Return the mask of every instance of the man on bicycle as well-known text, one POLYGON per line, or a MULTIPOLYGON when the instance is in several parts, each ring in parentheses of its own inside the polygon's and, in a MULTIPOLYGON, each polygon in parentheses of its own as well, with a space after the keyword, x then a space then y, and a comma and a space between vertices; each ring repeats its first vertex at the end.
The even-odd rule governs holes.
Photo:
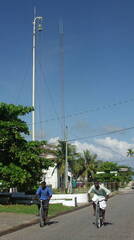
MULTIPOLYGON (((52 196, 52 192, 50 188, 47 186, 46 187, 46 183, 44 180, 39 183, 41 184, 40 187, 37 189, 36 194, 36 195, 39 199, 40 200, 44 201, 42 202, 44 207, 46 210, 46 217, 48 214, 49 202, 52 196)), ((39 205, 38 207, 40 207, 39 205)))
POLYGON ((95 179, 94 183, 89 190, 88 193, 89 194, 93 193, 92 201, 93 205, 94 216, 95 216, 96 208, 96 203, 99 199, 100 203, 100 207, 102 211, 103 223, 105 219, 106 201, 108 200, 108 199, 111 192, 110 190, 106 188, 96 180, 95 179))

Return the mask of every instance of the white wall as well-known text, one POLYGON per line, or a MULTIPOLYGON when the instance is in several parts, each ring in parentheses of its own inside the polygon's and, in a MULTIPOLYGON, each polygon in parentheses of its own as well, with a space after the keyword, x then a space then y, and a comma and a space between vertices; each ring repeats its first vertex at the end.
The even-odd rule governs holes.
POLYGON ((83 204, 87 204, 88 202, 88 194, 86 193, 82 193, 84 194, 53 194, 51 200, 50 199, 50 204, 59 203, 61 203, 66 206, 76 206, 76 202, 78 205, 78 206, 83 204))
POLYGON ((49 169, 47 170, 43 170, 44 175, 47 185, 52 185, 52 188, 58 188, 58 173, 56 172, 58 172, 56 168, 53 174, 54 167, 53 169, 53 167, 49 167, 49 169))
MULTIPOLYGON (((43 174, 44 172, 43 180, 45 177, 46 183, 47 185, 51 185, 53 189, 57 189, 59 186, 58 187, 59 183, 59 176, 57 168, 55 170, 53 174, 54 167, 49 167, 49 169, 47 170, 42 170, 43 174)), ((72 177, 71 171, 70 173, 68 170, 68 176, 71 177, 72 177)))

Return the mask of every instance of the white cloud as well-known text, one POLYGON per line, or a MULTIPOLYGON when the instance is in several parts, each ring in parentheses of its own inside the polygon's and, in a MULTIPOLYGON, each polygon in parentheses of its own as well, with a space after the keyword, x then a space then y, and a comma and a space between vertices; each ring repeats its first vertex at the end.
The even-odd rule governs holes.
POLYGON ((110 149, 116 153, 117 151, 117 153, 122 155, 122 156, 126 157, 126 153, 129 148, 134 148, 134 144, 129 144, 129 143, 124 141, 120 141, 116 139, 110 138, 112 137, 107 137, 103 139, 97 139, 94 141, 102 146, 109 148, 110 151, 110 149))
POLYGON ((49 139, 48 143, 57 145, 58 143, 59 137, 57 137, 49 139))
POLYGON ((110 159, 112 159, 113 155, 114 154, 110 153, 112 152, 105 149, 105 151, 103 147, 101 147, 91 144, 85 143, 81 143, 77 141, 76 140, 73 144, 75 145, 78 152, 83 152, 84 150, 88 150, 92 152, 93 154, 97 154, 98 158, 98 159, 105 160, 103 161, 110 159))
MULTIPOLYGON (((125 141, 120 141, 117 139, 109 137, 104 137, 106 138, 95 138, 91 144, 86 142, 84 143, 82 143, 78 141, 72 142, 71 144, 75 145, 77 151, 82 153, 85 150, 89 150, 91 153, 96 154, 97 154, 97 159, 100 160, 105 161, 109 161, 118 162, 116 163, 134 167, 134 159, 132 158, 127 157, 127 151, 129 148, 134 149, 134 144, 131 143, 131 144, 125 141)), ((59 137, 57 137, 49 140, 49 143, 52 143, 57 144, 59 139, 59 137)))
POLYGON ((105 137, 107 138, 95 139, 94 138, 94 142, 91 144, 85 143, 81 143, 77 141, 76 140, 73 144, 75 145, 78 152, 82 152, 82 151, 87 149, 88 150, 95 154, 97 154, 97 158, 100 160, 107 161, 112 161, 117 162, 120 164, 128 165, 130 166, 134 166, 134 159, 132 158, 128 158, 127 155, 127 150, 130 148, 134 149, 134 144, 129 144, 128 142, 122 141, 117 140, 110 137, 105 137))

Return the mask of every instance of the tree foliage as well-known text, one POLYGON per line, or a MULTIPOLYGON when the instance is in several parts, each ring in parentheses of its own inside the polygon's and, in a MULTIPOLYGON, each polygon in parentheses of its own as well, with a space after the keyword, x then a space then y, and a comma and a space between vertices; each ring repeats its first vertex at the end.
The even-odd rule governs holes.
POLYGON ((28 191, 33 188, 42 177, 42 169, 48 169, 49 166, 52 165, 52 162, 44 157, 43 157, 46 151, 43 146, 47 143, 45 142, 40 142, 36 141, 32 142, 27 142, 23 135, 29 134, 29 130, 27 125, 20 117, 31 112, 34 109, 31 107, 25 107, 20 105, 18 106, 11 104, 0 103, 0 181, 3 187, 8 189, 11 187, 17 187, 21 191, 28 191))
MULTIPOLYGON (((72 173, 74 178, 76 178, 76 179, 80 177, 84 179, 85 179, 86 177, 89 182, 93 177, 94 173, 95 174, 98 163, 96 159, 97 157, 97 155, 96 154, 92 154, 91 152, 87 150, 83 152, 83 154, 78 153, 76 150, 76 146, 69 143, 67 143, 67 153, 68 165, 69 169, 72 173)), ((64 178, 65 170, 65 162, 66 146, 66 142, 64 141, 59 140, 59 142, 57 146, 56 155, 56 167, 54 168, 57 168, 61 177, 64 178)))
POLYGON ((96 174, 96 177, 99 181, 104 182, 122 182, 122 183, 126 182, 126 183, 130 181, 132 177, 133 173, 131 167, 126 166, 122 165, 123 166, 116 164, 118 163, 106 161, 101 163, 99 168, 98 169, 98 173, 99 171, 101 172, 105 172, 101 174, 96 174), (127 168, 128 170, 129 171, 121 172, 120 169, 122 168, 127 168))
MULTIPOLYGON (((60 140, 59 139, 58 143, 55 154, 56 154, 55 165, 54 171, 53 171, 54 173, 55 169, 58 169, 59 177, 60 175, 61 185, 65 184, 64 183, 65 173, 65 164, 66 158, 65 160, 66 150, 66 141, 60 140)), ((73 171, 73 162, 77 157, 78 159, 78 153, 76 151, 76 147, 73 145, 69 143, 67 143, 67 156, 68 164, 68 168, 72 173, 73 171)))
POLYGON ((128 157, 133 157, 134 155, 134 150, 130 149, 128 149, 127 154, 128 157))

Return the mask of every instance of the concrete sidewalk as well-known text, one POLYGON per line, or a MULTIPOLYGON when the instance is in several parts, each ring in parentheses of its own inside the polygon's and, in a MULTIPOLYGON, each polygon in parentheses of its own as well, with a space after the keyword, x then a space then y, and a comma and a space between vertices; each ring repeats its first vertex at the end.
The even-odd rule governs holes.
POLYGON ((0 236, 4 235, 11 232, 21 229, 25 227, 27 227, 31 225, 35 224, 39 222, 39 217, 35 216, 36 215, 26 214, 9 213, 0 213, 0 236))

